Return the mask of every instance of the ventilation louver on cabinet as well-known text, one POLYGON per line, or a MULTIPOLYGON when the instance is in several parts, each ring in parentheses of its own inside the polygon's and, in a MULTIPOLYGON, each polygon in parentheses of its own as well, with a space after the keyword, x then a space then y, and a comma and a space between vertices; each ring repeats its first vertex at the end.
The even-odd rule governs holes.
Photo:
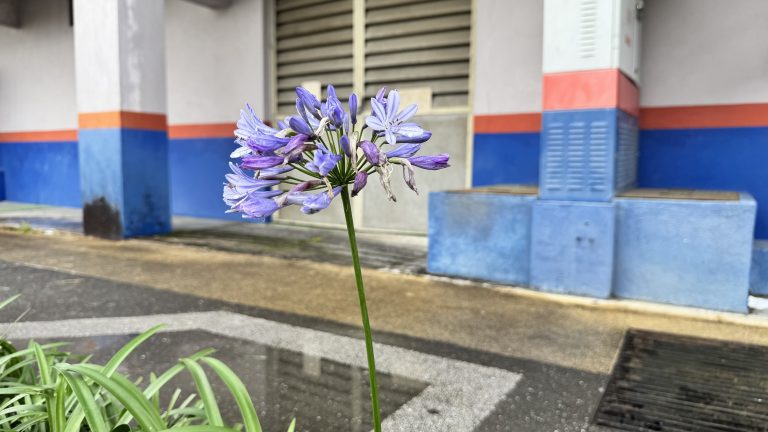
POLYGON ((324 86, 330 83, 335 85, 340 96, 349 94, 352 90, 353 82, 353 35, 352 0, 276 0, 276 37, 277 113, 289 113, 295 110, 295 87, 307 81, 320 81, 324 86))
POLYGON ((397 88, 429 87, 433 90, 433 107, 463 107, 468 105, 468 85, 470 50, 471 0, 433 0, 429 1, 399 0, 366 0, 365 59, 365 73, 366 95, 371 96, 384 84, 397 88))

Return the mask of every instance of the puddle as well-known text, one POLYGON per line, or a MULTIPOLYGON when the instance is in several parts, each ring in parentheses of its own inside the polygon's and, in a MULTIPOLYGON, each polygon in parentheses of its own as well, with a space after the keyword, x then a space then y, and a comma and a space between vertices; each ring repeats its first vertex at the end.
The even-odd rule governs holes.
MULTIPOLYGON (((367 370, 289 350, 284 350, 237 339, 219 336, 203 331, 180 331, 160 334, 144 343, 118 370, 133 380, 141 376, 146 381, 150 372, 162 372, 174 365, 179 358, 188 356, 204 348, 211 347, 218 350, 213 356, 227 363, 245 383, 256 407, 264 431, 285 431, 292 418, 297 418, 297 431, 367 432, 372 429, 367 370)), ((423 390, 427 384, 401 377, 379 373, 378 378, 383 417, 388 416, 423 390)), ((92 362, 103 363, 124 344, 131 339, 132 335, 66 338, 73 343, 64 349, 80 354, 93 354, 92 362)), ((219 401, 219 405, 226 422, 239 422, 239 415, 233 399, 212 371, 206 369, 219 401)), ((182 374, 169 384, 161 398, 161 405, 175 388, 180 388, 186 394, 194 393, 195 389, 189 374, 182 374)), ((360 350, 364 353, 364 345, 360 340, 360 350)))

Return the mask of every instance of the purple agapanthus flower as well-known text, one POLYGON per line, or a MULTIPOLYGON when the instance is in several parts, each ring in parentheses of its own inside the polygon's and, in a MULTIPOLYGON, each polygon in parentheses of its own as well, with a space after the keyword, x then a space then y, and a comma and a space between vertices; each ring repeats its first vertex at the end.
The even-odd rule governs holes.
POLYGON ((230 163, 231 174, 227 174, 223 190, 223 198, 230 212, 241 212, 245 218, 266 218, 286 206, 299 205, 303 213, 312 214, 328 208, 340 193, 356 196, 365 188, 371 175, 378 174, 380 182, 389 198, 395 200, 390 184, 393 166, 402 166, 404 182, 416 192, 415 168, 434 170, 448 167, 448 155, 416 156, 426 141, 430 140, 432 133, 409 121, 418 110, 414 104, 400 110, 400 96, 396 90, 388 91, 384 86, 371 100, 372 112, 361 126, 357 122, 358 100, 354 93, 349 96, 348 113, 331 85, 327 87, 327 100, 322 101, 300 86, 296 90, 296 115, 287 117, 274 128, 264 123, 248 104, 242 112, 235 133, 237 148, 230 157, 240 159, 239 164, 230 163), (368 127, 370 132, 363 136, 368 127))
POLYGON ((392 90, 387 97, 386 104, 382 104, 378 98, 371 99, 373 114, 366 119, 366 124, 375 131, 383 132, 387 142, 394 145, 397 141, 397 136, 401 135, 405 137, 416 137, 423 134, 424 130, 415 123, 406 123, 417 111, 417 106, 414 104, 410 105, 399 112, 400 98, 397 90, 392 90))

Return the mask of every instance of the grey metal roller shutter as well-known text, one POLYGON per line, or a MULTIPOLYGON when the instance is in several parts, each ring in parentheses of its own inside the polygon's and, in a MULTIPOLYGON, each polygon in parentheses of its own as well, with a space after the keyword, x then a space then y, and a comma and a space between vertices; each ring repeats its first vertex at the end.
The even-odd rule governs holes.
POLYGON ((353 78, 353 35, 352 0, 276 0, 275 5, 276 15, 275 19, 276 55, 277 113, 288 113, 294 111, 295 101, 294 88, 304 82, 320 80, 324 85, 330 83, 335 84, 341 96, 352 92, 353 78))
POLYGON ((366 0, 365 87, 367 97, 373 95, 378 88, 385 84, 395 88, 432 87, 434 108, 463 107, 468 106, 471 14, 471 0, 366 0))

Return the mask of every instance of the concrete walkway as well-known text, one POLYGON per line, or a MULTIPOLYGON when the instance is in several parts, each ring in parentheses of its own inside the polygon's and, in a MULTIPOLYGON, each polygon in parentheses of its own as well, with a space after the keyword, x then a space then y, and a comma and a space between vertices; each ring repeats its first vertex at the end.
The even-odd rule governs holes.
MULTIPOLYGON (((631 302, 603 301, 539 294, 531 291, 368 268, 364 275, 369 293, 370 311, 377 342, 429 354, 502 369, 521 375, 522 379, 476 430, 481 431, 591 431, 590 421, 626 329, 634 328, 768 345, 768 320, 762 317, 709 312, 631 302)), ((225 248, 200 241, 192 245, 163 238, 112 242, 55 231, 47 233, 17 229, 0 231, 0 295, 22 292, 24 297, 4 313, 4 320, 29 308, 26 320, 40 320, 224 310, 345 336, 360 338, 359 315, 352 271, 335 256, 323 261, 321 253, 304 259, 269 256, 269 249, 262 245, 257 250, 225 248)), ((236 244, 250 241, 235 234, 228 241, 236 244)), ((215 230, 197 238, 217 236, 215 230)), ((338 247, 339 238, 327 238, 338 247)))

